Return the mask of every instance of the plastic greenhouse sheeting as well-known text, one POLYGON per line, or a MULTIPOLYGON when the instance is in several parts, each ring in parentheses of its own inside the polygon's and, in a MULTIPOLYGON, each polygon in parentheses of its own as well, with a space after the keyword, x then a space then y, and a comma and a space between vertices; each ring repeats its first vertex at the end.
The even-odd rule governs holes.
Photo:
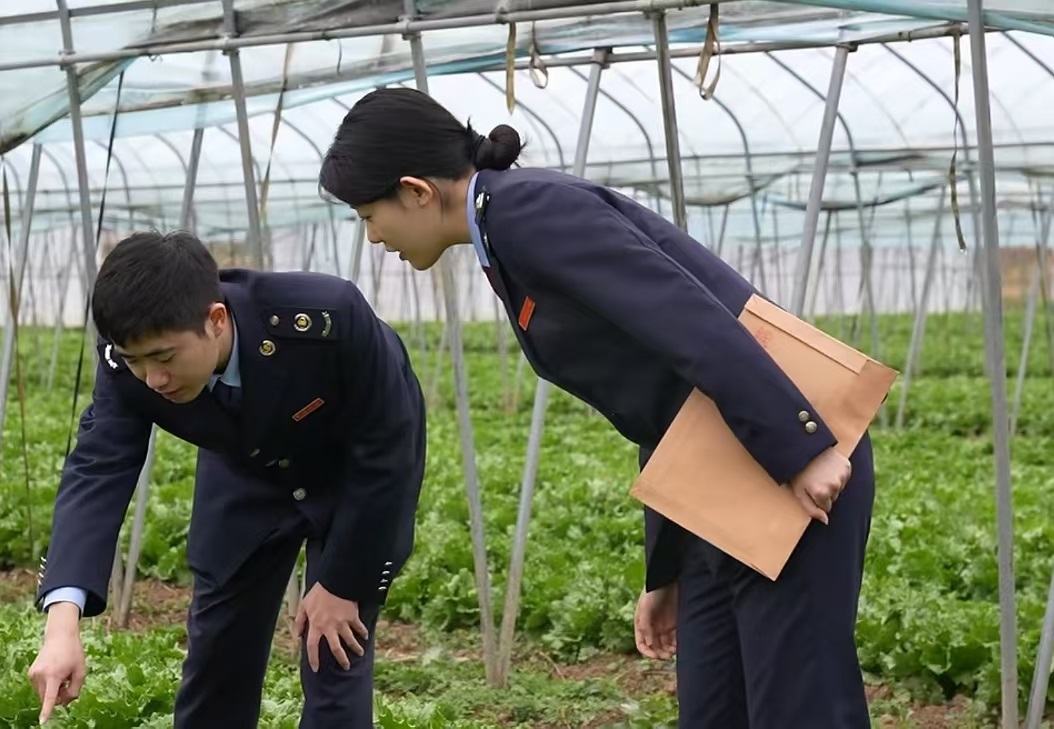
MULTIPOLYGON (((149 108, 151 113, 122 123, 126 134, 168 131, 219 124, 231 119, 229 70, 210 53, 161 55, 157 61, 99 61, 81 70, 81 96, 91 136, 108 135, 107 123, 90 117, 112 113, 116 75, 125 70, 127 86, 122 96, 122 113, 149 108)), ((339 94, 407 80, 412 74, 407 44, 397 36, 370 36, 297 43, 287 57, 286 45, 252 46, 241 50, 249 95, 266 97, 250 105, 250 114, 273 109, 277 88, 286 87, 285 106, 315 101, 325 93, 339 94)), ((843 9, 832 9, 812 0, 795 4, 754 0, 727 0, 721 4, 720 40, 725 49, 744 43, 770 43, 826 45, 919 30, 941 17, 958 18, 966 0, 928 0, 911 4, 893 0, 835 0, 843 9), (876 15, 876 11, 903 14, 917 18, 876 15)), ((78 53, 100 53, 128 48, 158 47, 220 38, 223 32, 222 6, 218 0, 187 0, 186 4, 154 8, 150 3, 108 3, 108 14, 77 14, 98 10, 99 2, 71 2, 73 46, 78 53)), ((572 6, 586 13, 595 2, 560 3, 553 0, 511 0, 497 5, 485 0, 460 0, 456 2, 421 2, 418 10, 423 19, 460 18, 484 25, 427 32, 425 38, 430 74, 465 73, 502 66, 509 29, 495 22, 495 14, 572 6)), ((299 33, 397 23, 402 14, 402 1, 332 3, 318 0, 243 0, 236 3, 240 36, 265 36, 292 31, 299 33)), ((0 152, 13 147, 68 113, 65 73, 55 65, 0 71, 0 152)), ((616 15, 600 15, 518 24, 517 57, 528 58, 533 43, 538 53, 548 55, 602 47, 622 48, 651 42, 652 30, 642 13, 616 15)), ((0 15, 0 65, 44 58, 42 48, 58 52, 62 45, 60 24, 50 0, 19 2, 19 14, 0 15)), ((1041 28, 1054 17, 1052 9, 1039 10, 1040 0, 995 0, 993 12, 1005 27, 1041 28)), ((696 7, 669 13, 670 42, 703 44, 708 8, 696 7)), ((70 138, 69 121, 53 127, 44 140, 70 138)))
MULTIPOLYGON (((772 226, 773 206, 795 215, 806 201, 824 103, 809 87, 825 94, 834 53, 829 48, 725 56, 715 100, 703 101, 692 81, 696 58, 677 59, 673 76, 686 200, 693 206, 732 206, 729 228, 733 235, 754 236, 748 196, 753 188, 761 194, 764 236, 772 226)), ((891 204, 914 192, 916 215, 937 205, 932 181, 944 179, 956 144, 961 170, 977 155, 961 147, 976 144, 968 39, 963 39, 959 111, 965 126, 957 133, 952 102, 956 85, 950 38, 862 47, 850 55, 824 201, 826 209, 850 210, 858 204, 854 173, 865 208, 882 201, 890 216, 903 215, 902 206, 891 204)), ((1054 145, 1049 126, 1049 99, 1054 93, 1054 76, 1033 60, 1054 56, 1054 39, 1014 33, 988 36, 994 134, 1001 199, 1009 206, 1031 206, 1034 185, 1045 184, 1054 173, 1054 145)), ((344 94, 322 85, 302 90, 318 97, 297 106, 285 106, 272 150, 276 95, 255 97, 249 106, 261 112, 249 125, 258 183, 270 170, 265 222, 273 228, 351 217, 349 211, 322 203, 317 192, 318 163, 345 112, 366 89, 344 94)), ((142 129, 125 125, 160 110, 118 114, 113 163, 106 176, 108 134, 113 112, 100 115, 87 148, 89 177, 96 207, 105 186, 107 224, 178 224, 192 134, 187 128, 141 135, 142 129)), ((430 77, 430 91, 458 117, 485 131, 502 122, 511 123, 528 138, 525 163, 569 169, 576 144, 587 69, 552 67, 546 88, 536 88, 525 72, 517 73, 517 105, 510 115, 505 106, 503 71, 430 77)), ((617 63, 604 71, 587 161, 586 176, 651 200, 668 197, 668 172, 654 62, 617 63)), ((194 209, 202 230, 238 231, 246 225, 240 150, 230 100, 214 104, 222 126, 205 130, 194 209)), ((34 226, 66 226, 77 203, 72 144, 60 135, 49 138, 57 125, 37 138, 47 141, 34 226)), ((27 144, 7 155, 14 171, 27 170, 30 149, 27 144)), ((1008 232, 1007 239, 1030 235, 1027 225, 1008 232)), ((131 72, 125 79, 125 94, 136 87, 131 72)), ((216 57, 215 68, 226 69, 225 58, 216 57)))
MULTIPOLYGON (((720 218, 726 205, 728 240, 778 239, 781 231, 795 230, 808 190, 833 55, 828 47, 723 56, 716 98, 704 102, 692 80, 705 31, 706 7, 669 13, 669 28, 677 58, 673 77, 686 201, 695 209, 689 224, 699 226, 701 207, 720 218), (756 190, 758 222, 749 200, 756 190)), ((105 228, 178 225, 193 128, 206 128, 194 202, 195 226, 202 234, 239 237, 248 225, 228 59, 218 50, 128 59, 120 85, 120 110, 114 117, 121 64, 107 62, 81 72, 89 183, 95 213, 106 190, 105 228), (110 129, 116 132, 112 163, 106 168, 110 129)), ((861 208, 875 245, 903 243, 906 205, 916 219, 937 213, 937 191, 956 145, 961 171, 967 168, 976 138, 968 38, 963 37, 958 109, 965 126, 957 132, 952 104, 956 81, 950 38, 862 46, 850 55, 823 206, 849 225, 861 208)), ((268 178, 263 221, 270 230, 350 219, 350 211, 321 202, 316 185, 319 161, 348 106, 376 84, 413 83, 408 43, 397 34, 242 48, 256 182, 268 178), (276 111, 282 123, 271 140, 276 111)), ((510 114, 505 103, 505 48, 509 28, 493 24, 423 33, 432 93, 458 116, 482 130, 509 121, 528 138, 525 163, 569 169, 574 155, 588 68, 560 67, 554 53, 586 60, 596 45, 619 45, 616 54, 653 50, 651 28, 640 14, 518 24, 518 56, 529 58, 532 35, 549 66, 547 86, 539 89, 524 70, 516 72, 516 106, 510 114)), ((1054 140, 1050 135, 1049 100, 1054 94, 1054 38, 1016 32, 989 34, 987 40, 1000 204, 1023 219, 1000 234, 1005 244, 1035 244, 1030 216, 1038 190, 1054 176, 1054 140)), ((657 208, 668 205, 669 183, 655 62, 616 62, 604 71, 588 157, 586 176, 635 195, 657 208)), ((10 141, 28 137, 45 146, 33 230, 69 228, 79 210, 70 123, 65 119, 65 72, 53 67, 0 72, 0 134, 10 141)), ((827 44, 939 27, 935 20, 772 2, 725 2, 721 6, 720 40, 724 49, 756 42, 827 44)), ((102 51, 149 42, 155 33, 170 38, 213 38, 219 27, 217 0, 149 10, 145 1, 118 15, 76 15, 90 4, 71 1, 77 50, 102 51)), ((47 11, 30 22, 0 22, 0 66, 13 58, 9 39, 20 42, 19 59, 62 45, 52 3, 33 1, 18 8, 47 11)), ((290 29, 289 17, 323 7, 318 2, 237 3, 243 30, 254 34, 290 29)), ((18 205, 28 166, 28 143, 5 154, 13 202, 18 205)), ((1046 22, 1034 4, 993 0, 985 6, 1030 22, 1046 22)), ((328 13, 385 7, 386 3, 325 3, 328 13)), ((964 218, 971 213, 965 183, 959 191, 964 218)), ((422 5, 425 16, 453 9, 422 5)), ((859 7, 891 9, 890 4, 859 2, 859 7)), ((965 3, 943 3, 950 14, 965 3)))

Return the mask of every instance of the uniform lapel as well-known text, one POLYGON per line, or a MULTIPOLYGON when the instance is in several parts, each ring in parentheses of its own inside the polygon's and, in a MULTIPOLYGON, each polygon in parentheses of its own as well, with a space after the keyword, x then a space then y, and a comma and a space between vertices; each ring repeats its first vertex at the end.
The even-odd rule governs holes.
POLYGON ((276 426, 275 411, 283 399, 289 364, 285 343, 277 340, 267 332, 262 317, 268 314, 256 307, 244 287, 231 283, 224 283, 223 290, 234 316, 239 334, 239 352, 242 395, 240 414, 240 426, 243 445, 251 449, 265 449, 279 434, 276 426))
POLYGON ((540 374, 547 372, 538 360, 531 344, 527 338, 526 333, 517 323, 519 316, 514 307, 513 300, 505 280, 502 267, 492 251, 488 251, 490 265, 482 268, 490 281, 493 289, 503 304, 513 331, 525 356, 536 372, 540 374))
POLYGON ((486 214, 492 193, 489 174, 481 172, 474 176, 469 186, 468 207, 466 211, 471 236, 484 272, 492 288, 503 304, 516 337, 525 356, 536 372, 541 375, 546 371, 541 366, 523 330, 517 323, 518 317, 500 262, 496 257, 490 243, 490 231, 487 226, 486 214))

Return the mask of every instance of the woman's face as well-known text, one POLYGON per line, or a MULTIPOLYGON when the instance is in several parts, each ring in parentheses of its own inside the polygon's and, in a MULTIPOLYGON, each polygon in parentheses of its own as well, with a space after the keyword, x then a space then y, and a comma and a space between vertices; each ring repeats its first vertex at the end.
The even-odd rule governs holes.
POLYGON ((450 243, 446 239, 442 202, 437 189, 425 181, 405 177, 396 196, 357 207, 356 212, 366 225, 366 237, 372 244, 384 244, 389 251, 398 252, 400 257, 418 270, 427 270, 437 262, 450 243))

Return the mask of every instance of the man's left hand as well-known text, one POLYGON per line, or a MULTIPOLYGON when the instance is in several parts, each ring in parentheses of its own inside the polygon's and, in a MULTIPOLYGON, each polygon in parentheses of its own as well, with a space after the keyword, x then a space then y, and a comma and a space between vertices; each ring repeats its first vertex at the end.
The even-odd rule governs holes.
POLYGON ((300 602, 295 621, 294 632, 298 639, 303 633, 306 624, 308 631, 306 648, 311 669, 317 673, 319 669, 319 641, 324 635, 332 652, 338 663, 346 670, 350 668, 350 661, 341 643, 341 638, 359 657, 365 654, 355 635, 369 639, 368 630, 361 620, 357 603, 337 597, 324 588, 320 583, 316 583, 300 602))

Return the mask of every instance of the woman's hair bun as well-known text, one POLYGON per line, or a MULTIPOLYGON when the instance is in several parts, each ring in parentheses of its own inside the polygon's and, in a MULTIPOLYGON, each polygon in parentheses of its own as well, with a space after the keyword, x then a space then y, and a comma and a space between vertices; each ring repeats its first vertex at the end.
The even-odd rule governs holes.
POLYGON ((480 137, 476 145, 473 160, 473 164, 476 169, 505 170, 510 168, 517 160, 522 150, 523 145, 517 131, 509 125, 502 124, 495 127, 487 137, 480 137))

